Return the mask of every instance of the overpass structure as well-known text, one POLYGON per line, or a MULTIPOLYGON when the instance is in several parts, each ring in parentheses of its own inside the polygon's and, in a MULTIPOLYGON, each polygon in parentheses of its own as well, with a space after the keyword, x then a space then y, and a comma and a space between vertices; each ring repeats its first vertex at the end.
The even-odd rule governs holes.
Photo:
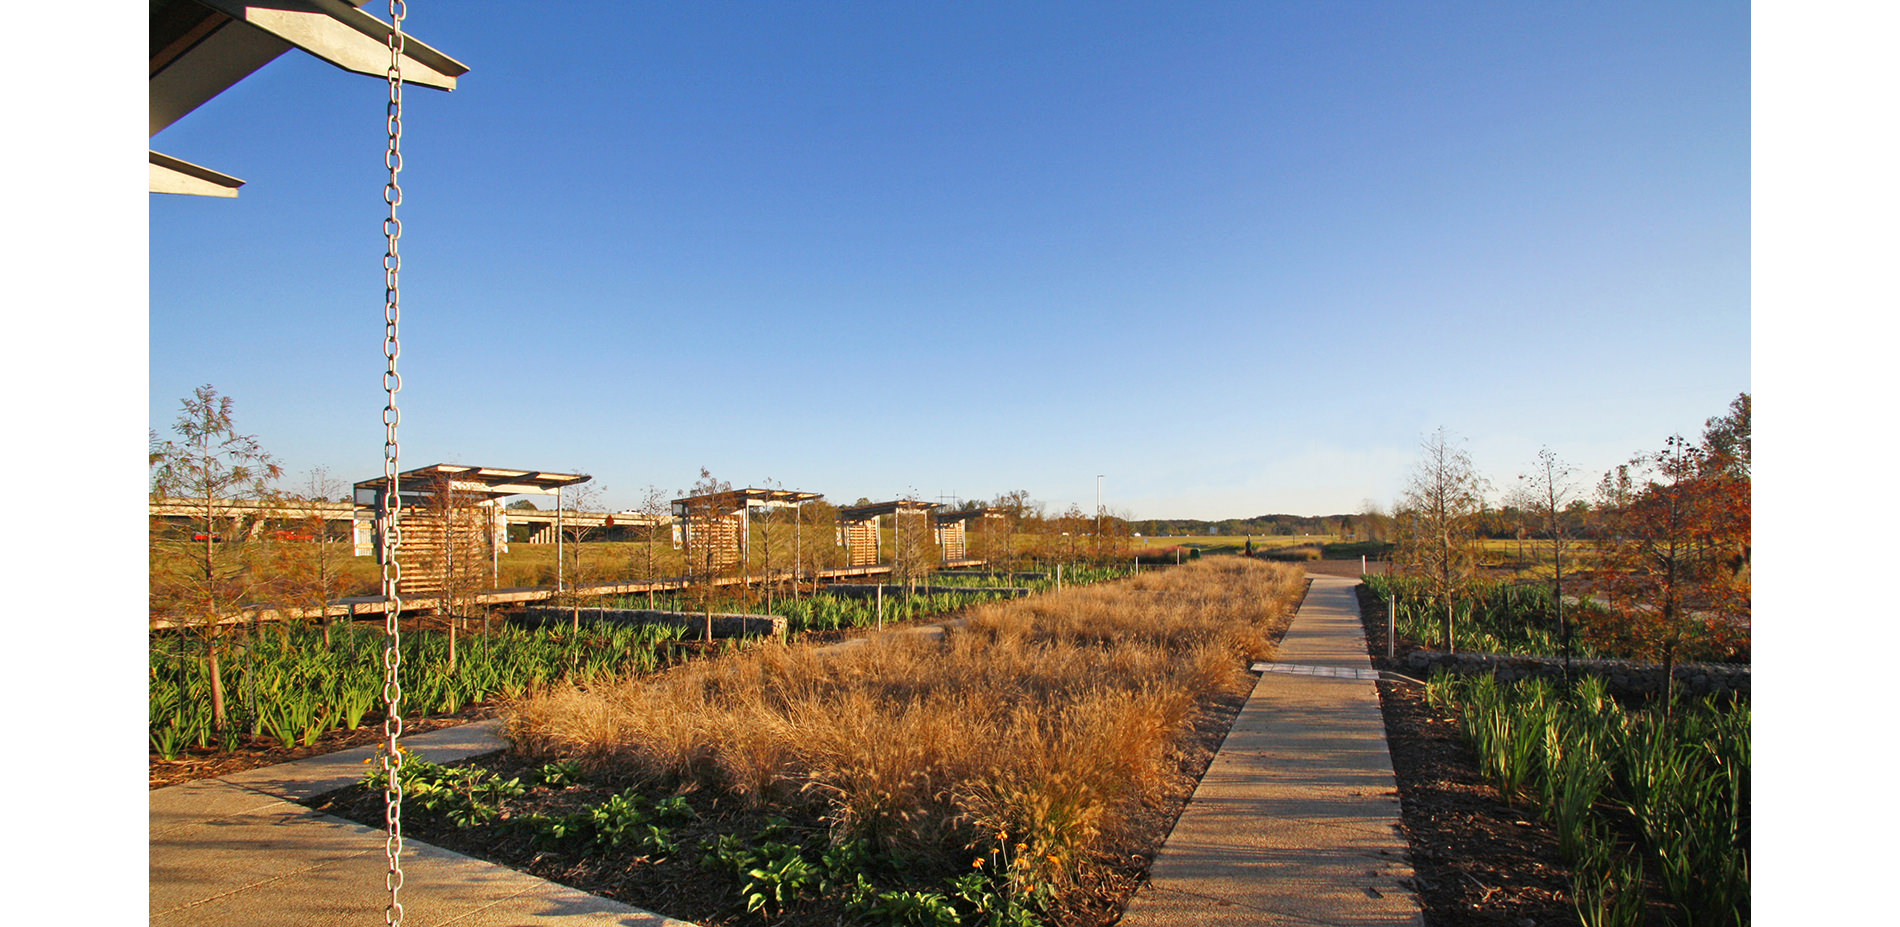
MULTIPOLYGON (((376 513, 374 507, 347 502, 212 500, 208 508, 203 500, 165 498, 148 501, 149 517, 184 530, 208 516, 216 523, 240 525, 245 531, 281 530, 297 532, 312 522, 321 522, 332 537, 358 537, 357 556, 374 555, 371 539, 376 513)), ((672 515, 655 515, 633 512, 593 512, 503 508, 502 515, 508 527, 525 526, 529 543, 553 543, 557 521, 571 528, 589 530, 589 539, 614 540, 617 534, 654 525, 673 525, 672 515)))

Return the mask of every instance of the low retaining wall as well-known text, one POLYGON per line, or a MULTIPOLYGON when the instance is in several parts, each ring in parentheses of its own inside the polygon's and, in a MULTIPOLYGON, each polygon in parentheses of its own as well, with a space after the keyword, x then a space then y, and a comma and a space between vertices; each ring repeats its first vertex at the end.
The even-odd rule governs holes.
MULTIPOLYGON (((873 597, 879 588, 884 589, 887 598, 901 594, 906 589, 901 584, 828 584, 819 589, 824 593, 858 597, 873 597)), ((919 594, 930 594, 954 592, 969 593, 985 593, 1016 597, 1029 595, 1031 590, 1024 587, 981 587, 929 586, 919 585, 914 591, 919 594)))
MULTIPOLYGON (((1471 653, 1448 653, 1422 650, 1405 654, 1401 659, 1409 674, 1424 680, 1435 670, 1470 675, 1496 674, 1501 682, 1537 677, 1559 679, 1563 678, 1563 660, 1559 657, 1548 657, 1471 653)), ((1601 676, 1613 694, 1628 696, 1660 695, 1663 687, 1662 665, 1623 660, 1573 658, 1571 665, 1574 673, 1601 676)), ((1673 667, 1677 693, 1688 695, 1733 694, 1748 697, 1751 693, 1751 666, 1743 664, 1682 663, 1673 667)))
MULTIPOLYGON (((685 612, 632 609, 583 608, 578 609, 581 623, 607 622, 612 624, 677 626, 685 629, 687 639, 703 636, 707 618, 703 612, 685 612)), ((783 616, 722 613, 713 613, 712 618, 712 633, 715 638, 744 638, 766 636, 783 637, 787 630, 786 620, 783 616)), ((573 622, 575 609, 554 607, 528 607, 515 614, 516 619, 533 628, 549 624, 567 624, 573 622)))

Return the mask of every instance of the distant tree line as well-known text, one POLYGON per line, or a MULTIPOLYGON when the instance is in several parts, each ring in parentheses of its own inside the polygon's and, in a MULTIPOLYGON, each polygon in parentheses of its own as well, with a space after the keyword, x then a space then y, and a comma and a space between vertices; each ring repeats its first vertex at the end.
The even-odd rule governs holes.
POLYGON ((1208 535, 1239 536, 1269 536, 1330 535, 1344 538, 1357 536, 1366 521, 1365 515, 1357 514, 1307 516, 1284 514, 1269 514, 1243 518, 1212 520, 1190 519, 1152 519, 1131 521, 1129 525, 1132 531, 1146 537, 1162 537, 1208 535))

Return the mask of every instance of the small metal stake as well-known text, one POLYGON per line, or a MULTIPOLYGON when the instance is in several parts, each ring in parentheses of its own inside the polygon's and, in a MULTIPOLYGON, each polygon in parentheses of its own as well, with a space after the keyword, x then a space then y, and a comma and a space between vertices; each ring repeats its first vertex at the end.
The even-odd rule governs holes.
POLYGON ((1391 594, 1388 598, 1388 658, 1395 657, 1396 596, 1391 594))
POLYGON ((884 584, 880 583, 877 587, 876 594, 876 609, 877 627, 880 632, 882 628, 884 611, 882 588, 884 584))
POLYGON ((1453 605, 1448 596, 1447 606, 1446 641, 1447 653, 1455 653, 1455 633, 1453 605))

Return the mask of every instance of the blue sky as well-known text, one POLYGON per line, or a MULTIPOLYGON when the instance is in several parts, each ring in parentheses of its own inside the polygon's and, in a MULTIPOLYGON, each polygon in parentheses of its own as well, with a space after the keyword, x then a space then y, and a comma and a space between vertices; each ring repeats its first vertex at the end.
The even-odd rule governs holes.
MULTIPOLYGON (((593 473, 613 506, 630 505, 646 483, 679 490, 704 466, 736 484, 776 481, 842 499, 1028 492, 1054 506, 1092 506, 1099 473, 1110 509, 1141 518, 1344 512, 1396 498, 1423 435, 1441 426, 1467 439, 1477 467, 1505 485, 1547 444, 1593 479, 1605 468, 1700 424, 1750 389, 1750 40, 1748 8, 1733 4, 1327 4, 661 5, 574 2, 526 15, 517 3, 413 4, 409 30, 472 67, 453 94, 410 88, 405 126, 403 465, 448 461, 593 473)), ((290 53, 153 138, 151 147, 247 179, 238 200, 150 196, 149 424, 164 434, 193 386, 213 383, 294 476, 319 464, 352 481, 380 473, 382 83, 290 53)))

